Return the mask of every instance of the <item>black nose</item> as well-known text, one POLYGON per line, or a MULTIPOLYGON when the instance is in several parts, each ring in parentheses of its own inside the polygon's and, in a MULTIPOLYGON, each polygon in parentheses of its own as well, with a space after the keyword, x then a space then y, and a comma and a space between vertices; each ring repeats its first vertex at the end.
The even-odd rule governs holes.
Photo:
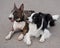
POLYGON ((9 20, 13 19, 11 18, 10 16, 9 20))

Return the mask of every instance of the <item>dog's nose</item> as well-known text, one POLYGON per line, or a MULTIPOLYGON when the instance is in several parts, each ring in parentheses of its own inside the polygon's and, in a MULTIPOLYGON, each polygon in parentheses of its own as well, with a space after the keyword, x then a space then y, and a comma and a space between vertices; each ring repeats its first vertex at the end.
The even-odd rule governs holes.
POLYGON ((9 17, 9 21, 10 20, 13 18, 9 17))

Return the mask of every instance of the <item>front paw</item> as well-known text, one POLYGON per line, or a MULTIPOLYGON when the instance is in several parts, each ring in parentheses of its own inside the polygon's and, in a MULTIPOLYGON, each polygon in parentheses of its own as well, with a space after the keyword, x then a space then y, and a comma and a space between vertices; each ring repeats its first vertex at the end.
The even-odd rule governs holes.
POLYGON ((43 42, 45 41, 45 39, 41 39, 38 41, 43 42))
POLYGON ((31 40, 29 40, 26 38, 24 38, 24 42, 28 45, 31 45, 31 40))
POLYGON ((10 31, 9 34, 4 38, 7 40, 9 40, 12 36, 14 32, 15 31, 10 31))
POLYGON ((31 41, 27 41, 25 42, 27 45, 31 45, 31 41))
POLYGON ((7 40, 9 40, 11 38, 8 34, 5 38, 7 40))
POLYGON ((31 45, 31 41, 27 41, 26 43, 27 45, 31 45))
POLYGON ((23 39, 24 37, 24 35, 22 33, 18 38, 19 41, 23 39))

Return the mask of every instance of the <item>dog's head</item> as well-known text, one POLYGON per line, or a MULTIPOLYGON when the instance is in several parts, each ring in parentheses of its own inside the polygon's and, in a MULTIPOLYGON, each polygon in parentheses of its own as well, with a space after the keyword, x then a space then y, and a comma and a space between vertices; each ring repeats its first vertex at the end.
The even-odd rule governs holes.
POLYGON ((13 23, 13 21, 17 21, 18 22, 23 20, 23 15, 24 17, 23 11, 24 13, 24 4, 21 4, 20 8, 18 9, 15 4, 14 2, 14 9, 12 10, 10 15, 9 16, 9 21, 10 19, 13 23))
POLYGON ((31 22, 36 24, 37 23, 41 21, 42 19, 42 13, 32 13, 30 17, 28 17, 28 22, 31 22))

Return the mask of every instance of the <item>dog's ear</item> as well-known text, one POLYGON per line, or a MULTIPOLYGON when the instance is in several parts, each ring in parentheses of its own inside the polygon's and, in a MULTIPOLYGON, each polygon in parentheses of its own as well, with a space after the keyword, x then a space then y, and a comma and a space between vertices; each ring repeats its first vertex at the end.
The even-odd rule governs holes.
POLYGON ((14 7, 12 11, 10 12, 12 12, 18 9, 16 6, 15 2, 14 4, 14 7))
POLYGON ((17 7, 15 3, 14 4, 14 10, 17 10, 17 7))
POLYGON ((19 10, 23 12, 24 10, 24 4, 22 3, 19 9, 19 10))
POLYGON ((43 13, 41 12, 38 13, 39 18, 39 22, 41 22, 43 15, 43 13))
POLYGON ((43 13, 41 12, 39 12, 39 15, 43 15, 43 13))

